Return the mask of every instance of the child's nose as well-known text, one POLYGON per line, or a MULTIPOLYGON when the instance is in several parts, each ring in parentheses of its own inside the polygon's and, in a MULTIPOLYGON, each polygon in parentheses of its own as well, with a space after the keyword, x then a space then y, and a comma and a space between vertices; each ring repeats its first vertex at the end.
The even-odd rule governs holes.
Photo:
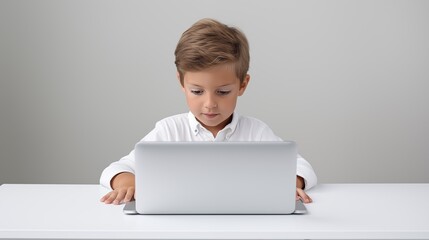
POLYGON ((207 98, 205 102, 205 108, 206 108, 210 109, 215 108, 217 107, 217 103, 215 98, 216 97, 210 94, 209 95, 208 93, 207 98))

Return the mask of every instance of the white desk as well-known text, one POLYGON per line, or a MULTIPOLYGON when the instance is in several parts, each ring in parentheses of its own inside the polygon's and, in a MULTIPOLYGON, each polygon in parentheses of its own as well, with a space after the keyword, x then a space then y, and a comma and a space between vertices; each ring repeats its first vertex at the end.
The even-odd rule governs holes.
POLYGON ((285 216, 277 215, 156 215, 149 216, 123 215, 121 206, 106 205, 98 201, 105 190, 97 185, 4 185, 0 186, 0 238, 40 238, 44 239, 55 238, 84 239, 369 239, 429 239, 429 184, 328 184, 320 185, 308 192, 315 202, 307 205, 310 214, 285 216))

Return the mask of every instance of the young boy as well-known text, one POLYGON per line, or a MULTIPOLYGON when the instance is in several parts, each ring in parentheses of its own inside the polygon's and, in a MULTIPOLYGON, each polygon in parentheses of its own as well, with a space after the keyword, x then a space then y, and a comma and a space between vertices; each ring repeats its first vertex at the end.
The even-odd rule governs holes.
MULTIPOLYGON (((197 22, 182 34, 175 51, 177 72, 177 76, 185 95, 190 112, 169 117, 157 122, 154 129, 140 141, 281 141, 266 124, 257 119, 238 115, 235 111, 237 98, 244 93, 251 77, 247 73, 249 66, 249 48, 247 40, 244 34, 236 28, 230 27, 211 19, 203 19, 197 22)), ((134 170, 135 166, 134 150, 128 155, 108 166, 103 172, 100 179, 102 185, 113 190, 100 199, 104 203, 119 204, 133 200, 135 188, 134 170)), ((311 198, 303 191, 316 185, 317 178, 310 164, 299 155, 297 161, 297 198, 301 198, 306 203, 311 203, 311 198)))

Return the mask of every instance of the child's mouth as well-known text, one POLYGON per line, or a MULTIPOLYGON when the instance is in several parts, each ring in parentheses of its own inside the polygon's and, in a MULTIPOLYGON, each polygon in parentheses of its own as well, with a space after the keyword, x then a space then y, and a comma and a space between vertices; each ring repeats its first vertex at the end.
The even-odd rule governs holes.
POLYGON ((208 118, 214 118, 214 117, 218 116, 218 114, 208 113, 206 113, 202 114, 208 118))

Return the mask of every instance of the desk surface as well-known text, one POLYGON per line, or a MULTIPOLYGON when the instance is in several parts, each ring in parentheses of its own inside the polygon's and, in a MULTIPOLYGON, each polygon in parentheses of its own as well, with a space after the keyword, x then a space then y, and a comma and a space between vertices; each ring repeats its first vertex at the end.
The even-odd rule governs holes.
POLYGON ((308 192, 315 202, 307 205, 309 213, 305 215, 145 215, 123 215, 122 210, 123 206, 105 205, 98 200, 106 190, 96 185, 17 185, 5 184, 0 187, 0 238, 45 238, 102 239, 328 239, 429 239, 429 184, 321 184, 308 192))

